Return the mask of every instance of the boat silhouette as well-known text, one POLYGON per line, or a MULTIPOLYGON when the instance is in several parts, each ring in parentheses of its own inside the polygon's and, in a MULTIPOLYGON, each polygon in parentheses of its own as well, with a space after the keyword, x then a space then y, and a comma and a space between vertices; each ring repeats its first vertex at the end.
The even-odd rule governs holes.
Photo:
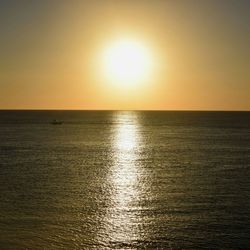
POLYGON ((55 125, 60 125, 64 122, 62 121, 61 121, 54 119, 56 120, 51 121, 50 124, 55 125))

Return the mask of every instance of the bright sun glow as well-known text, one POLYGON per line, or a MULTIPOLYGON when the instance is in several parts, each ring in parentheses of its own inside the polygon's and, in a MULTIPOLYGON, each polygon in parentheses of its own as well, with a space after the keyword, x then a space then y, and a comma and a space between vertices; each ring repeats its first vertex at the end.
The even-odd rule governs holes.
POLYGON ((108 80, 113 83, 124 86, 129 86, 138 85, 139 83, 147 81, 151 73, 152 69, 152 57, 148 49, 138 42, 133 40, 118 40, 104 50, 103 59, 103 65, 104 73, 108 80))

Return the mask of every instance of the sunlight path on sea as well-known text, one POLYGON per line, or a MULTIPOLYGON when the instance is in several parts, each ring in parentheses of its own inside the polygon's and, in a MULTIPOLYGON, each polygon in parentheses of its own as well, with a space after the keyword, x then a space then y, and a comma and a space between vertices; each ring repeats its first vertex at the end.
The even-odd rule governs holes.
POLYGON ((107 236, 106 243, 109 247, 117 247, 119 248, 128 247, 140 238, 140 231, 138 227, 140 219, 140 210, 138 206, 140 198, 140 179, 142 174, 142 170, 138 158, 140 154, 140 140, 141 142, 140 128, 136 114, 132 112, 122 112, 115 115, 115 124, 112 144, 113 150, 113 161, 108 176, 108 181, 110 188, 110 197, 111 203, 107 210, 105 221, 106 226, 103 233, 107 236))

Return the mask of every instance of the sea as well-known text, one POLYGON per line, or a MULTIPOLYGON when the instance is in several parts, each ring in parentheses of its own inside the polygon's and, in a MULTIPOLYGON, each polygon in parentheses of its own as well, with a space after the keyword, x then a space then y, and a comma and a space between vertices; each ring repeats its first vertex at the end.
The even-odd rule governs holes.
POLYGON ((150 111, 10 111, 2 110, 0 114, 0 249, 161 249, 250 249, 250 112, 150 111), (50 123, 55 119, 64 123, 55 125, 50 123))

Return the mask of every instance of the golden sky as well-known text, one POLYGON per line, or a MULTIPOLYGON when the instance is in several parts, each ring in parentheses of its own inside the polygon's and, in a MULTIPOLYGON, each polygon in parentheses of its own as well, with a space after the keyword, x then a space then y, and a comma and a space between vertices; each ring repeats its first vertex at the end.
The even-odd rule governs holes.
POLYGON ((245 0, 213 0, 209 1, 181 0, 125 0, 93 0, 83 1, 77 0, 45 1, 9 1, 5 0, 0 2, 0 29, 1 33, 0 44, 0 109, 143 109, 184 110, 250 110, 250 17, 249 12, 250 2, 245 0), (106 78, 102 69, 107 66, 102 60, 102 54, 109 48, 115 45, 115 41, 125 39, 138 42, 143 48, 148 48, 151 68, 146 68, 143 81, 130 84, 121 83, 116 79, 117 84, 112 83, 112 79, 106 78))

